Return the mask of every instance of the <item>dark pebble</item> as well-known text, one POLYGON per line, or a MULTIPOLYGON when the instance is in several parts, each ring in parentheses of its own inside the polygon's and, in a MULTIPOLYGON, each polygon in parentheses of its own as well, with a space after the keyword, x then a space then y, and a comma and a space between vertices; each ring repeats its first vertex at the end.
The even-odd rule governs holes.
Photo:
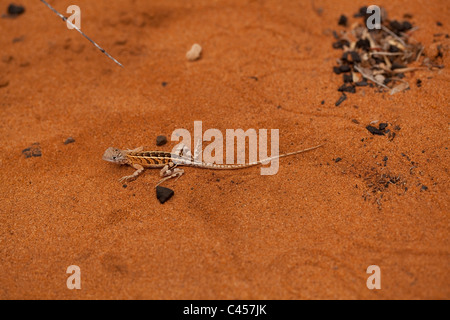
POLYGON ((127 185, 125 184, 123 184, 123 188, 127 188, 127 185))
POLYGON ((345 85, 343 85, 337 89, 341 92, 356 93, 356 90, 354 86, 350 85, 348 85, 348 86, 344 84, 345 85))
POLYGON ((422 185, 421 190, 422 191, 423 190, 424 191, 428 190, 428 187, 424 185, 422 185))
POLYGON ((66 145, 72 143, 76 142, 74 141, 76 140, 72 137, 68 137, 65 141, 64 144, 66 145))
POLYGON ((374 135, 384 135, 384 132, 375 127, 374 127, 370 125, 366 127, 367 130, 374 135))
POLYGON ((156 140, 156 145, 159 146, 165 145, 167 143, 167 139, 166 136, 161 135, 157 137, 156 140))
POLYGON ((341 73, 350 72, 351 70, 350 66, 346 65, 341 65, 339 68, 339 69, 341 73))
POLYGON ((350 45, 349 41, 344 39, 340 40, 339 40, 333 43, 333 45, 332 45, 334 49, 343 49, 345 45, 346 46, 349 47, 350 45))
POLYGON ((169 84, 167 82, 163 82, 160 84, 164 87, 165 87, 169 84))
POLYGON ((162 204, 169 200, 174 194, 174 191, 168 188, 157 186, 156 189, 156 194, 157 198, 160 202, 162 204))
POLYGON ((398 35, 400 35, 401 32, 404 32, 411 29, 413 27, 411 23, 407 21, 405 21, 401 23, 399 21, 395 20, 394 20, 390 22, 390 29, 398 35))
POLYGON ((11 3, 8 7, 8 14, 13 15, 19 15, 24 13, 25 12, 25 8, 23 6, 12 4, 11 3))
POLYGON ((366 86, 369 84, 365 81, 358 81, 360 82, 356 82, 355 85, 358 86, 366 86))
POLYGON ((422 80, 421 79, 417 79, 416 83, 417 87, 419 87, 420 89, 422 82, 422 80))
POLYGON ((356 48, 360 48, 364 50, 364 51, 368 51, 370 48, 370 41, 367 39, 361 39, 356 42, 356 48))
POLYGON ((366 16, 367 12, 367 7, 365 6, 360 8, 358 13, 354 14, 355 19, 356 18, 358 17, 362 17, 366 16))
POLYGON ((323 106, 325 104, 325 100, 322 100, 321 103, 323 106))
POLYGON ((338 24, 339 25, 346 27, 347 26, 347 22, 348 20, 346 16, 345 15, 341 15, 339 19, 338 24))
POLYGON ((444 25, 439 21, 438 22, 437 20, 436 25, 440 27, 444 25))
POLYGON ((342 102, 344 102, 347 98, 347 97, 344 92, 342 95, 335 104, 336 107, 340 106, 342 102))
POLYGON ((409 21, 404 21, 402 25, 403 29, 403 31, 406 31, 412 29, 413 26, 412 25, 409 21))
POLYGON ((388 123, 380 123, 379 126, 379 130, 384 130, 388 127, 388 123))
POLYGON ((22 150, 22 155, 23 153, 26 158, 35 157, 41 157, 42 155, 42 154, 39 143, 33 143, 31 147, 25 148, 27 149, 22 150))
POLYGON ((349 83, 353 82, 353 78, 351 74, 343 74, 343 79, 344 83, 349 83))
POLYGON ((339 157, 335 159, 335 163, 337 163, 343 159, 339 157))
POLYGON ((350 53, 352 60, 354 63, 358 63, 361 62, 361 58, 359 54, 358 53, 354 51, 350 51, 350 53))

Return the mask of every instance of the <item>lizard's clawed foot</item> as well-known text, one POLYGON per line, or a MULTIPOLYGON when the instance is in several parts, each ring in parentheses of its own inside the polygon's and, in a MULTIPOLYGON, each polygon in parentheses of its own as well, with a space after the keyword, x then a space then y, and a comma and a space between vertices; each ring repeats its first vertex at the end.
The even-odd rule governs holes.
POLYGON ((133 181, 137 178, 136 177, 132 175, 128 176, 125 176, 117 180, 122 183, 122 182, 133 181))

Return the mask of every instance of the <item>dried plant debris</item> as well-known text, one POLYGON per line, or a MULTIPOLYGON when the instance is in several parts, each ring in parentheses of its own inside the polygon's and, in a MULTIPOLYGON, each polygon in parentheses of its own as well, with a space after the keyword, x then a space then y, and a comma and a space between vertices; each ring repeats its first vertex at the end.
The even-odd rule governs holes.
MULTIPOLYGON (((338 65, 333 68, 333 72, 338 75, 342 74, 343 85, 338 88, 339 92, 356 93, 357 87, 366 86, 379 87, 380 91, 389 90, 393 94, 410 89, 409 83, 404 79, 406 73, 416 70, 418 68, 408 66, 422 59, 422 66, 431 68, 436 67, 441 68, 434 59, 442 55, 442 50, 436 50, 437 54, 430 58, 425 56, 422 44, 410 38, 411 34, 416 28, 407 20, 403 21, 391 20, 387 19, 387 12, 381 7, 381 29, 368 29, 366 21, 371 16, 367 13, 367 7, 363 7, 353 17, 358 18, 363 17, 363 22, 350 23, 347 17, 343 15, 339 18, 338 24, 345 27, 349 24, 351 29, 333 33, 335 40, 332 48, 343 50, 343 54, 337 61, 338 65)), ((405 19, 412 16, 404 15, 405 19)))

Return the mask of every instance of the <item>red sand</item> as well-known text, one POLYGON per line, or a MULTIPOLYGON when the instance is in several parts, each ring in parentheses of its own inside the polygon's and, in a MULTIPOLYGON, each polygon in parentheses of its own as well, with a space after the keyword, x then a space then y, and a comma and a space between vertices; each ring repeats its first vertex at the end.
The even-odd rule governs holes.
MULTIPOLYGON (((126 66, 122 70, 74 31, 68 31, 60 19, 39 1, 26 1, 26 13, 15 19, 0 19, 0 82, 10 83, 0 89, 0 162, 1 166, 0 247, 0 299, 87 299, 115 298, 136 299, 367 299, 450 298, 449 256, 449 71, 422 71, 407 75, 410 91, 391 96, 364 87, 338 107, 334 106, 342 79, 330 72, 341 51, 331 50, 331 31, 340 29, 336 22, 342 12, 351 17, 365 1, 312 1, 323 10, 321 17, 313 9, 310 1, 182 1, 94 1, 78 0, 82 13, 82 30, 126 66), (183 178, 164 184, 175 190, 175 196, 162 206, 155 197, 154 185, 159 179, 157 171, 149 171, 125 188, 116 180, 134 170, 106 163, 100 158, 107 147, 133 148, 144 144, 153 148, 158 134, 169 135, 177 128, 193 129, 194 120, 203 120, 203 129, 216 128, 224 132, 228 128, 280 128, 280 153, 287 152, 327 142, 324 148, 280 161, 278 175, 261 177, 257 168, 221 172, 188 168, 183 178), (401 126, 394 140, 370 134, 364 127, 374 120, 401 126), (68 290, 66 269, 70 264, 81 267, 82 290, 68 290), (368 265, 380 265, 382 290, 367 290, 368 265), (184 56, 194 42, 203 45, 203 55, 200 61, 188 62, 184 56), (21 151, 39 141, 43 157, 25 158, 21 151), (379 181, 382 174, 400 178, 400 182, 387 188, 379 181), (71 135, 77 142, 64 146, 64 140, 71 135), (414 84, 419 77, 423 81, 421 89, 414 84)), ((404 13, 413 14, 413 23, 421 28, 413 36, 428 48, 433 44, 433 33, 449 33, 449 1, 379 1, 392 18, 401 19, 404 13)), ((62 13, 74 1, 51 1, 62 13)), ((449 66, 448 39, 443 38, 444 65, 449 66)), ((5 11, 10 1, 1 1, 0 8, 5 11)), ((161 149, 172 150, 173 142, 161 149)))

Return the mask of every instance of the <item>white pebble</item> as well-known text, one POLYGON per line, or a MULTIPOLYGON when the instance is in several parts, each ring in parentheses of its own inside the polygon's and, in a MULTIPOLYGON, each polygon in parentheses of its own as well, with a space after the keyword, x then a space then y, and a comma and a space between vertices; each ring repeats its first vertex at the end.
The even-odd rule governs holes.
POLYGON ((190 61, 194 61, 200 58, 202 50, 202 47, 198 44, 194 44, 190 50, 186 53, 186 58, 190 61))

